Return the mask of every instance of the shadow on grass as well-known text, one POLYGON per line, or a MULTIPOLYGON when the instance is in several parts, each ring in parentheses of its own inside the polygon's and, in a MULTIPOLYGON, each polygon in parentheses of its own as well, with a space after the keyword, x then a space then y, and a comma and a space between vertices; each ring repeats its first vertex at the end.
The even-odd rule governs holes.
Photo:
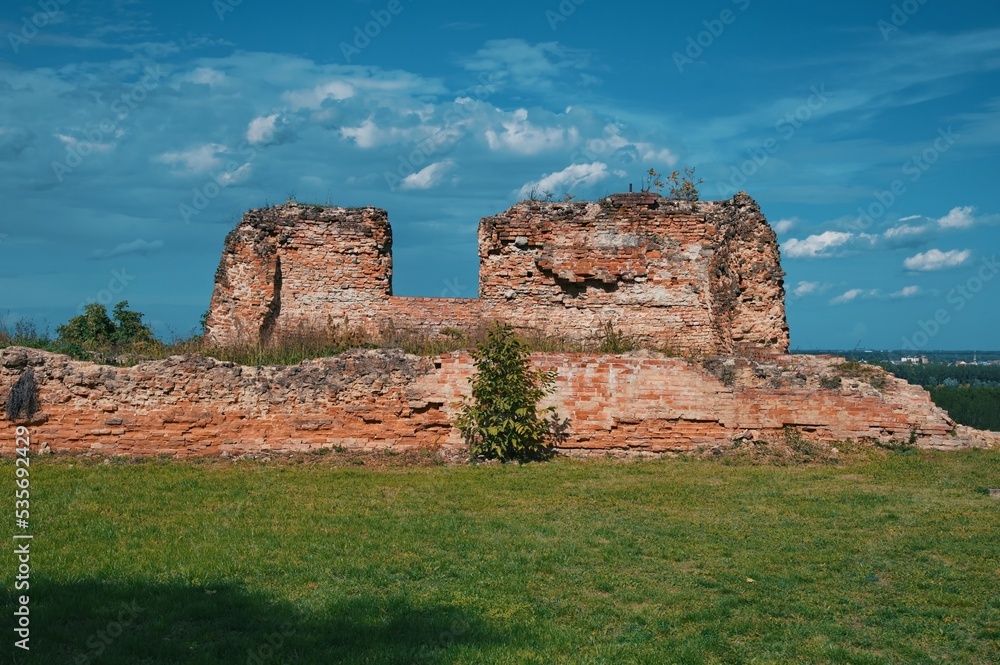
MULTIPOLYGON (((507 642, 504 636, 480 619, 452 606, 416 607, 403 598, 360 599, 329 604, 310 613, 247 592, 237 586, 166 584, 125 585, 86 580, 69 584, 33 579, 30 588, 31 648, 29 653, 13 647, 13 639, 2 647, 3 651, 14 652, 13 663, 106 663, 111 664, 224 663, 452 663, 457 650, 486 648, 507 642)), ((14 607, 14 593, 6 592, 6 607, 14 607)))

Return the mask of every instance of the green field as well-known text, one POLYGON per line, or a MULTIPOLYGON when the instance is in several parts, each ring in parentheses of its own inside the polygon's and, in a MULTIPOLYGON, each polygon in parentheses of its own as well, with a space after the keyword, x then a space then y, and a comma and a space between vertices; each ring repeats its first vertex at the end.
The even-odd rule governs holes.
MULTIPOLYGON (((883 452, 838 465, 773 467, 690 459, 636 462, 562 460, 524 466, 373 466, 373 459, 300 458, 292 462, 132 463, 34 457, 31 468, 31 658, 13 652, 13 608, 6 612, 5 661, 40 663, 825 663, 1000 663, 1000 501, 988 497, 985 488, 1000 485, 1000 450, 959 453, 883 452)), ((12 548, 4 548, 5 607, 14 608, 12 548)), ((15 467, 6 459, 0 469, 12 505, 15 467)))

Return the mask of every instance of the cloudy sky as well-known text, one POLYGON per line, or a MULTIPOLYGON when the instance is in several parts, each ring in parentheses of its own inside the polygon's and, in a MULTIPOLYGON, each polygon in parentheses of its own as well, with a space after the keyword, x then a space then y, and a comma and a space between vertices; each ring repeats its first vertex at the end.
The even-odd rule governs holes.
POLYGON ((245 210, 287 200, 387 208, 395 235, 395 292, 401 295, 474 296, 477 282, 476 228, 479 218, 502 211, 533 189, 590 200, 637 185, 646 169, 698 168, 703 199, 727 198, 743 188, 756 198, 781 238, 793 348, 1000 348, 1000 197, 996 195, 1000 141, 1000 6, 982 2, 844 0, 834 3, 722 0, 700 3, 551 0, 492 3, 361 0, 327 3, 206 0, 157 3, 134 0, 5 2, 0 12, 0 313, 9 322, 28 317, 53 330, 91 300, 131 303, 164 335, 189 333, 207 308, 223 239, 245 210))

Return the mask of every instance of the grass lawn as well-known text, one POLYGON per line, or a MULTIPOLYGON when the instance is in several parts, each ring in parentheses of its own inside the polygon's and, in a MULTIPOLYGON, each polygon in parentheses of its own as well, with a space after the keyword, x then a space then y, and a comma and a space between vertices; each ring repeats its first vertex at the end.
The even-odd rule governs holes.
MULTIPOLYGON (((1000 663, 1000 501, 987 497, 983 488, 1000 485, 1000 450, 959 453, 885 453, 839 465, 781 467, 738 465, 695 459, 635 462, 562 460, 525 466, 369 468, 345 463, 166 462, 100 464, 79 459, 34 458, 31 467, 31 658, 13 649, 13 547, 4 547, 6 663, 848 663, 1000 663)), ((15 467, 6 459, 0 469, 12 505, 15 467)))

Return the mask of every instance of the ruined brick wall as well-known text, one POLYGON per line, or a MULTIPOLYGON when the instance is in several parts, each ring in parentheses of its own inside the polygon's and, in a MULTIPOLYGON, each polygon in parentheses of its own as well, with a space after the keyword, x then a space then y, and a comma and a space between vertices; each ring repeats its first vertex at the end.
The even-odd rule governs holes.
POLYGON ((480 283, 478 300, 392 297, 391 230, 384 210, 321 208, 292 204, 248 213, 226 240, 208 320, 207 340, 218 344, 266 339, 276 331, 349 322, 376 332, 389 324, 437 333, 446 328, 462 328, 498 318, 523 329, 564 338, 591 339, 601 337, 607 325, 647 345, 708 353, 726 353, 749 346, 784 352, 788 346, 783 284, 776 239, 754 200, 743 193, 725 202, 679 202, 644 193, 616 195, 595 203, 522 202, 500 215, 483 219, 479 225, 480 283))
MULTIPOLYGON (((307 451, 337 446, 352 450, 439 448, 460 454, 463 440, 453 425, 459 400, 468 393, 473 366, 468 354, 451 354, 435 358, 409 356, 397 351, 357 351, 287 367, 246 367, 197 356, 177 357, 127 368, 103 367, 32 349, 0 349, 0 397, 5 397, 20 375, 30 366, 39 385, 40 409, 27 424, 35 442, 58 452, 91 452, 145 456, 164 454, 182 456, 307 451)), ((643 353, 621 356, 570 354, 534 355, 535 366, 557 369, 556 393, 549 399, 568 426, 560 450, 582 454, 684 452, 703 446, 724 446, 736 439, 781 439, 783 426, 796 427, 808 438, 827 441, 869 438, 880 441, 906 441, 914 431, 919 446, 945 448, 1000 444, 1000 435, 960 428, 931 401, 927 391, 889 376, 878 387, 859 379, 844 379, 838 388, 823 388, 820 380, 836 372, 836 357, 784 356, 761 362, 733 359, 704 364, 643 353)), ((15 423, 0 419, 0 453, 13 453, 15 423)))
POLYGON ((375 208, 343 209, 290 204, 246 213, 239 225, 227 237, 217 273, 207 324, 207 338, 219 344, 267 339, 276 329, 321 326, 351 318, 370 319, 373 311, 383 307, 391 294, 392 258, 391 251, 392 237, 386 211, 375 208))
POLYGON ((647 345, 708 353, 728 353, 739 347, 763 347, 784 353, 788 347, 788 330, 785 318, 783 280, 776 238, 753 199, 743 193, 725 202, 683 202, 664 199, 653 193, 615 195, 596 203, 521 202, 502 215, 483 219, 480 225, 480 295, 485 313, 518 326, 557 335, 599 336, 609 323, 618 331, 647 345))
POLYGON ((706 216, 714 235, 717 249, 710 266, 713 323, 720 341, 718 351, 731 352, 749 348, 763 348, 786 352, 789 345, 789 332, 785 312, 784 273, 781 268, 779 247, 775 233, 764 217, 755 201, 744 193, 739 193, 731 200, 714 203, 706 216))

